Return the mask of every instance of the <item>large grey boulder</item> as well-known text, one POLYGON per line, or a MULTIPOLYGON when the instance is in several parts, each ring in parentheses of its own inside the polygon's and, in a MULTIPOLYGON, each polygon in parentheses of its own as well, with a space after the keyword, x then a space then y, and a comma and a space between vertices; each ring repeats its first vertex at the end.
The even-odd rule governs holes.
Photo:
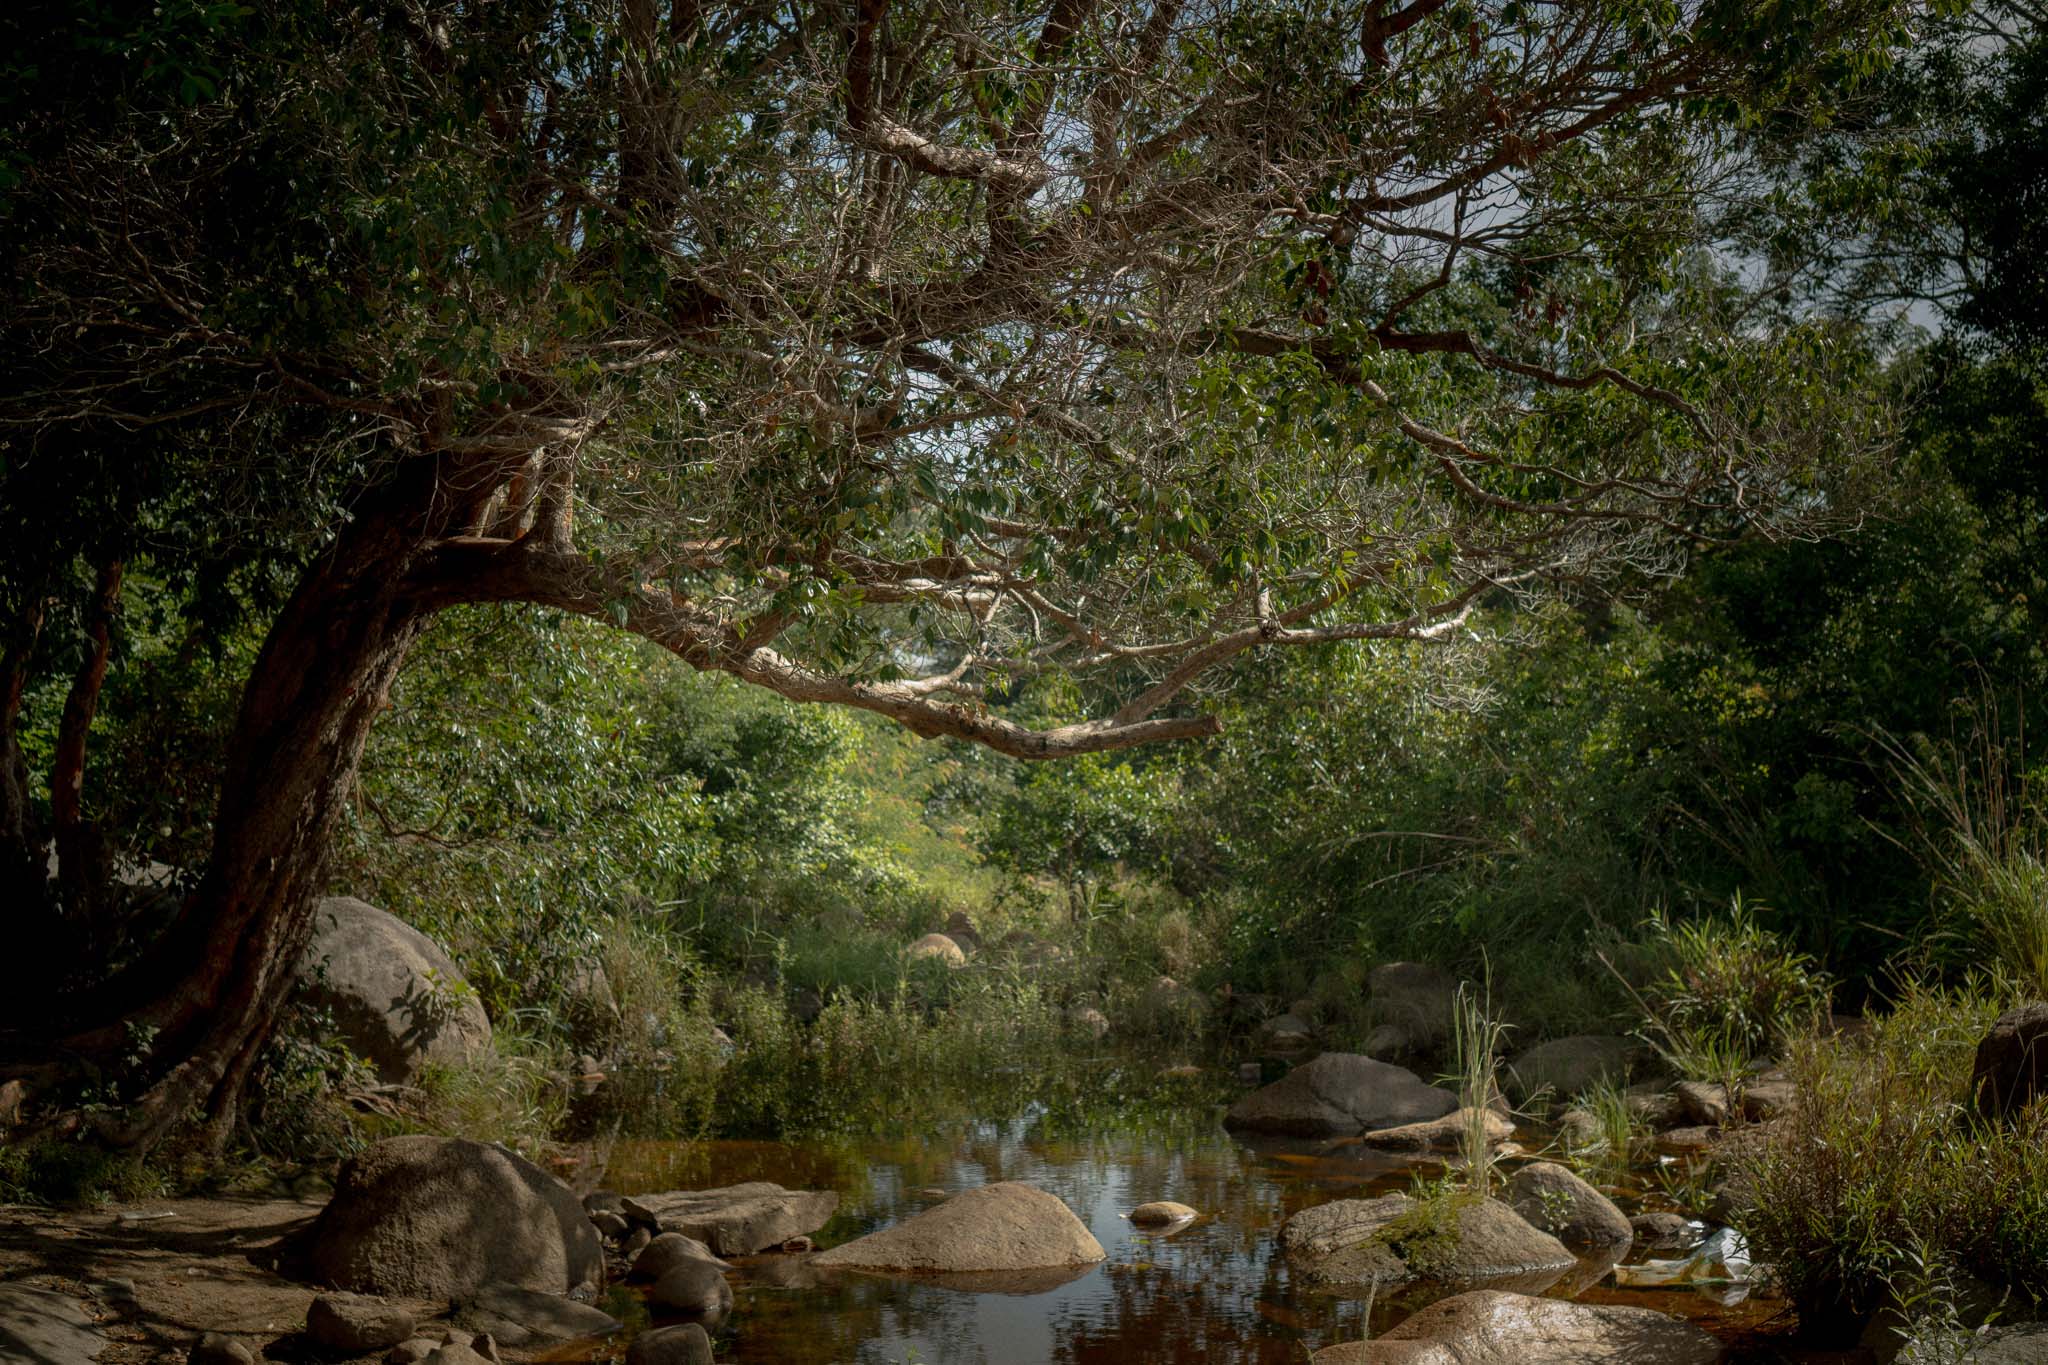
POLYGON ((1603 1080, 1621 1085, 1640 1051, 1639 1045, 1628 1038, 1606 1035, 1574 1035, 1540 1043, 1517 1056, 1508 1068, 1509 1091, 1518 1100, 1525 1100, 1547 1091, 1556 1101, 1568 1100, 1603 1080))
POLYGON ((1647 1308, 1587 1304, 1481 1289, 1444 1299, 1414 1314, 1373 1341, 1334 1346, 1314 1353, 1313 1365, 1713 1365, 1723 1356, 1719 1342, 1698 1327, 1647 1308))
POLYGON ((1357 1054, 1325 1053, 1291 1071, 1280 1080, 1244 1097, 1226 1113, 1225 1125, 1234 1129, 1305 1137, 1352 1135, 1440 1118, 1457 1109, 1457 1099, 1450 1091, 1427 1084, 1409 1070, 1357 1054))
POLYGON ((1627 1247, 1633 1240, 1633 1227, 1628 1217, 1604 1194, 1563 1165, 1547 1162, 1532 1162, 1516 1172, 1505 1187, 1506 1202, 1529 1223, 1555 1236, 1563 1245, 1576 1251, 1596 1249, 1610 1251, 1627 1247))
POLYGON ((813 1257, 815 1266, 927 1273, 1013 1272, 1072 1267, 1104 1260, 1104 1248, 1064 1203, 1052 1194, 1020 1182, 1003 1182, 966 1190, 895 1225, 813 1257))
POLYGON ((833 1216, 840 1199, 835 1191, 792 1191, 767 1181, 699 1191, 674 1191, 630 1196, 621 1202, 625 1217, 661 1233, 675 1232, 704 1243, 719 1257, 754 1254, 776 1248, 790 1239, 817 1231, 833 1216))
POLYGON ((1341 1200, 1303 1210, 1283 1223, 1279 1240, 1291 1266, 1310 1284, 1396 1284, 1412 1281, 1461 1282, 1510 1279, 1522 1288, 1541 1289, 1575 1266, 1575 1257, 1556 1239, 1534 1227, 1500 1201, 1459 1198, 1428 1206, 1401 1193, 1372 1199, 1341 1200))
POLYGON ((558 1294, 603 1283, 602 1244, 577 1198, 562 1182, 503 1147, 466 1140, 415 1135, 383 1140, 342 1165, 332 1198, 306 1235, 306 1264, 319 1282, 364 1293, 424 1298, 466 1299, 495 1283, 558 1294))
POLYGON ((2009 1118, 2048 1087, 2048 1003, 2033 1002, 2017 1007, 1997 1019, 1976 1050, 1971 1081, 1971 1094, 1980 1113, 1990 1117, 2009 1118))
POLYGON ((369 1060, 385 1082, 411 1083, 427 1065, 456 1066, 490 1048, 491 1028, 483 1007, 445 950, 391 914, 352 897, 329 897, 315 904, 312 935, 300 962, 301 992, 310 1004, 329 1010, 349 1047, 369 1060))

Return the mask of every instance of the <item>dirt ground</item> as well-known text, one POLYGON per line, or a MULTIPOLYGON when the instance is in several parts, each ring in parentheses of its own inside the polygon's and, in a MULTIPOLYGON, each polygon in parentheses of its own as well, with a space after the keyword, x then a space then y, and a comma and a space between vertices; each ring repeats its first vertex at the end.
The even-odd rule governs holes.
MULTIPOLYGON (((318 1290, 286 1279, 271 1269, 279 1240, 306 1225, 320 1210, 321 1200, 213 1198, 166 1200, 77 1211, 0 1206, 0 1282, 58 1291, 79 1303, 109 1343, 97 1356, 100 1365, 142 1365, 156 1361, 183 1361, 192 1343, 205 1331, 238 1335, 273 1361, 292 1361, 309 1355, 301 1334, 307 1308, 318 1290)), ((447 1311, 446 1303, 410 1302, 423 1324, 447 1311)))

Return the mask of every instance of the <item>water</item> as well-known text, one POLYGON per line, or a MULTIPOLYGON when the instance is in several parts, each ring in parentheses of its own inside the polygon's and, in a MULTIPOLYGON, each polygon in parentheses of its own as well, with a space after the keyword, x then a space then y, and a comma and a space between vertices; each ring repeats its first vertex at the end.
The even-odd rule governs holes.
MULTIPOLYGON (((1299 1142, 1246 1141, 1222 1131, 1213 1106, 1195 1105, 1171 1121, 1073 1134, 1032 1104, 1013 1118, 964 1121, 930 1137, 849 1142, 626 1142, 615 1149, 606 1184, 624 1193, 719 1186, 753 1180, 840 1191, 841 1211, 816 1239, 827 1247, 903 1219, 949 1193, 1000 1180, 1024 1180, 1059 1195, 1104 1245, 1105 1262, 1037 1283, 968 1290, 913 1279, 812 1271, 802 1257, 742 1257, 731 1274, 735 1311, 714 1333, 720 1362, 1009 1365, 1230 1361, 1299 1363, 1310 1350, 1378 1332, 1446 1290, 1418 1291, 1374 1302, 1297 1283, 1277 1247, 1278 1225, 1299 1209, 1334 1199, 1385 1194, 1442 1172, 1433 1162, 1299 1142), (1175 1236, 1152 1236, 1132 1228, 1125 1215, 1140 1203, 1171 1199, 1201 1210, 1204 1218, 1175 1236)), ((1731 1308, 1698 1291, 1619 1291, 1596 1284, 1605 1266, 1587 1265, 1550 1291, 1592 1300, 1643 1304, 1692 1317, 1723 1338, 1744 1339, 1766 1326, 1780 1306, 1757 1298, 1731 1308)), ((609 1307, 637 1327, 647 1316, 631 1290, 618 1290, 609 1307)))

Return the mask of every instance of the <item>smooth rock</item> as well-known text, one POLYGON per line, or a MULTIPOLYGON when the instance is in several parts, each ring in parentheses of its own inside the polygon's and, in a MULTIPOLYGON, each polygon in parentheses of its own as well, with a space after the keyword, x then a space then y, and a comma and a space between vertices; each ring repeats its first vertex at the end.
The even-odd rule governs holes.
POLYGON ((1003 1182, 966 1190, 895 1225, 817 1255, 812 1262, 821 1268, 832 1267, 934 1273, 1027 1271, 1090 1264, 1105 1259, 1103 1247, 1059 1198, 1022 1182, 1003 1182))
POLYGON ((440 946, 391 914, 350 896, 321 899, 314 908, 312 934, 300 962, 300 993, 309 1004, 327 1010, 350 1048, 370 1060, 386 1083, 411 1084, 427 1065, 457 1066, 490 1048, 492 1035, 488 1016, 454 962, 440 946))
POLYGON ((627 1264, 632 1264, 652 1241, 655 1235, 653 1230, 643 1225, 635 1225, 627 1235, 620 1246, 620 1257, 627 1264))
POLYGON ((621 1214, 623 1210, 623 1196, 612 1190, 595 1190, 583 1196, 580 1202, 588 1215, 595 1218, 602 1213, 621 1214))
POLYGON ((1361 1044, 1363 1054, 1376 1059, 1383 1059, 1412 1056, 1419 1050, 1407 1032, 1398 1025, 1381 1024, 1374 1027, 1361 1044))
POLYGON ((1279 1242, 1291 1263, 1309 1283, 1389 1285, 1418 1279, 1447 1282, 1513 1279, 1523 1288, 1541 1289, 1573 1267, 1576 1258, 1558 1240, 1534 1227, 1499 1200, 1460 1201, 1441 1213, 1440 1227, 1424 1222, 1427 1207, 1401 1193, 1376 1198, 1341 1200, 1303 1210, 1283 1223, 1279 1242))
POLYGON ((1726 1086, 1715 1082, 1683 1081, 1673 1087, 1672 1091, 1690 1122, 1694 1125, 1719 1128, 1727 1124, 1733 1112, 1726 1086))
POLYGON ((1304 1018, 1292 1013, 1287 1013, 1265 1021, 1260 1026, 1259 1035, 1268 1045, 1287 1048, 1305 1046, 1312 1040, 1313 1028, 1304 1018))
POLYGON ((307 1259, 314 1278, 323 1283, 365 1293, 424 1298, 465 1299, 496 1282, 558 1294, 602 1283, 603 1247, 580 1202, 563 1183, 505 1148, 462 1139, 412 1135, 382 1140, 343 1164, 331 1199, 306 1236, 307 1259))
POLYGON ((393 1347, 384 1357, 384 1365, 417 1365, 445 1343, 441 1340, 424 1336, 415 1336, 393 1347))
POLYGON ((1241 1099, 1225 1116, 1226 1127, 1295 1136, 1350 1135, 1436 1119, 1458 1108, 1456 1097, 1446 1090, 1428 1085, 1408 1070, 1358 1054, 1326 1053, 1290 1071, 1285 1077, 1241 1099))
POLYGON ((621 1213, 602 1212, 591 1215, 591 1223, 600 1236, 608 1240, 624 1236, 629 1230, 631 1226, 621 1213))
POLYGON ((2048 1086, 2048 1003, 2034 1002, 2021 1005, 1998 1018, 1976 1048, 1969 1091, 1979 1112, 1985 1116, 2003 1119, 2013 1117, 2048 1086))
POLYGON ((1633 1228, 1627 1216, 1603 1193, 1564 1166, 1548 1162, 1534 1162, 1520 1168, 1509 1180, 1505 1189, 1505 1201, 1530 1224, 1549 1233, 1567 1248, 1577 1251, 1626 1247, 1633 1241, 1633 1228))
POLYGON ((106 1339, 92 1328, 92 1317, 71 1294, 0 1282, 0 1361, 41 1365, 85 1365, 106 1348, 106 1339))
POLYGON ((1690 1251, 1702 1238, 1703 1230, 1679 1213, 1664 1211, 1639 1213, 1629 1220, 1634 1244, 1646 1250, 1668 1252, 1690 1251))
POLYGON ((634 1340, 625 1355, 625 1365, 714 1365, 712 1343, 704 1327, 696 1323, 685 1323, 644 1332, 634 1340))
POLYGON ((1720 1141, 1722 1129, 1710 1126, 1689 1126, 1666 1130, 1657 1136, 1656 1145, 1660 1151, 1680 1155, 1693 1155, 1711 1150, 1720 1141))
POLYGON ((424 1358, 423 1365, 502 1365, 494 1339, 489 1334, 479 1334, 465 1342, 460 1337, 452 1336, 424 1358))
POLYGON ((1526 1101, 1544 1092, 1561 1101, 1571 1098, 1602 1081, 1623 1082, 1640 1046, 1628 1038, 1608 1035, 1575 1035, 1543 1042, 1521 1053, 1508 1067, 1508 1088, 1517 1100, 1526 1101))
POLYGON ((684 1262, 693 1261, 709 1264, 716 1268, 727 1268, 727 1263, 719 1258, 702 1242, 681 1233, 669 1232, 654 1238, 632 1263, 631 1277, 637 1280, 655 1280, 684 1262))
POLYGON ((458 1310, 455 1320, 468 1329, 489 1333, 499 1343, 510 1346, 527 1346, 558 1341, 609 1335, 622 1329, 621 1322, 596 1308, 562 1296, 506 1285, 489 1285, 458 1310))
MULTIPOLYGON (((247 1341, 237 1336, 210 1331, 201 1335, 188 1352, 186 1365, 257 1365, 263 1358, 260 1352, 247 1341)), ((30 1354, 17 1356, 11 1352, 9 1338, 14 1324, 0 1325, 0 1360, 10 1365, 56 1365, 68 1357, 30 1354)))
POLYGON ((912 961, 938 960, 950 968, 964 967, 967 961, 966 954, 952 938, 940 933, 930 933, 919 939, 906 949, 906 957, 912 961))
POLYGON ((1649 1083, 1632 1087, 1625 1093, 1625 1103, 1631 1115, 1653 1131, 1660 1131, 1683 1125, 1686 1121, 1684 1106, 1662 1083, 1649 1083))
POLYGON ((1138 1206, 1129 1213, 1129 1220, 1133 1226, 1143 1228, 1159 1228, 1191 1220, 1199 1216, 1197 1210, 1187 1205, 1171 1201, 1153 1201, 1138 1206))
POLYGON ((776 1248, 792 1237, 814 1233, 829 1221, 840 1202, 837 1192, 789 1190, 771 1183, 754 1182, 702 1191, 678 1191, 634 1196, 623 1201, 623 1211, 630 1220, 661 1232, 678 1232, 704 1243, 720 1257, 752 1254, 776 1248))
POLYGON ((344 1292, 317 1295, 306 1312, 307 1332, 316 1344, 345 1356, 387 1349, 413 1336, 416 1322, 411 1310, 375 1297, 344 1292))
POLYGON ((1716 1339, 1689 1323, 1646 1308, 1587 1304, 1481 1289, 1444 1299, 1415 1313, 1373 1341, 1326 1348, 1313 1354, 1313 1365, 1715 1365, 1723 1351, 1716 1339))
MULTIPOLYGON (((1366 1132, 1357 1139, 1359 1145, 1380 1150, 1420 1152, 1443 1152, 1460 1150, 1465 1140, 1467 1125, 1473 1111, 1458 1109, 1437 1119, 1366 1132)), ((1490 1108, 1479 1113, 1488 1145, 1497 1145, 1510 1139, 1516 1131, 1512 1122, 1490 1108)))
POLYGON ((1799 1098, 1796 1084, 1782 1073, 1771 1073, 1750 1081, 1740 1092, 1741 1111, 1744 1118, 1753 1123, 1766 1123, 1791 1114, 1797 1110, 1799 1098))
POLYGON ((729 1284, 716 1266, 704 1261, 686 1260, 673 1266, 651 1285, 647 1293, 649 1303, 665 1310, 716 1320, 729 1311, 733 1298, 729 1284))

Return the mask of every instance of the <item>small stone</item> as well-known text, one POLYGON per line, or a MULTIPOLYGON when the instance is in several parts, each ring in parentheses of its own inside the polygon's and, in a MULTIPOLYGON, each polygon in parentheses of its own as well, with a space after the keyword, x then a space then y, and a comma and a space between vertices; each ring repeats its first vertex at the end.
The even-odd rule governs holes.
POLYGON ((188 1356, 188 1365, 256 1365, 263 1357, 242 1338, 216 1332, 207 1332, 193 1345, 188 1356))
POLYGON ((686 1260, 665 1272, 648 1290, 648 1300, 652 1305, 674 1312, 715 1320, 722 1317, 731 1307, 733 1298, 729 1285, 716 1266, 704 1261, 686 1260))
POLYGON ((656 1329, 642 1334, 636 1338, 626 1353, 625 1365, 712 1365, 713 1357, 711 1341, 705 1329, 696 1322, 656 1329))
POLYGON ((631 1226, 621 1214, 612 1212, 601 1212, 591 1215, 591 1222, 601 1236, 609 1240, 624 1236, 629 1230, 631 1226))
POLYGON ((966 966, 966 956, 959 944, 945 934, 933 933, 926 935, 908 947, 905 955, 912 961, 935 959, 942 962, 949 968, 957 968, 966 966))
POLYGON ((372 1296, 338 1292, 319 1295, 309 1305, 306 1317, 308 1334, 316 1344, 340 1355, 356 1355, 392 1347, 414 1336, 415 1321, 411 1311, 372 1296))
POLYGON ((815 1245, 810 1237, 801 1235, 787 1239, 780 1247, 781 1254, 796 1255, 807 1254, 815 1249, 815 1245))
POLYGON ((136 1286, 133 1278, 119 1277, 112 1277, 100 1283, 97 1296, 109 1303, 133 1303, 136 1299, 136 1286))
POLYGON ((1139 1206, 1131 1211, 1129 1218, 1134 1226, 1144 1228, 1164 1227, 1194 1219, 1198 1214, 1197 1210, 1184 1204, 1171 1201, 1154 1201, 1139 1206))
POLYGON ((429 1337, 415 1336, 395 1346, 384 1356, 384 1365, 416 1365, 435 1352, 444 1343, 429 1337))
POLYGON ((1636 1247, 1644 1250, 1678 1252, 1689 1250, 1701 1240, 1702 1231, 1682 1215, 1666 1211, 1640 1213, 1629 1220, 1636 1247))
POLYGON ((670 1232, 654 1238, 632 1263, 631 1278, 650 1281, 659 1280, 677 1266, 694 1262, 721 1268, 727 1265, 702 1242, 680 1233, 670 1232))
POLYGON ((1256 1062, 1245 1062, 1239 1064, 1236 1072, 1239 1083, 1247 1085, 1259 1085, 1263 1078, 1263 1071, 1261 1065, 1256 1062))

